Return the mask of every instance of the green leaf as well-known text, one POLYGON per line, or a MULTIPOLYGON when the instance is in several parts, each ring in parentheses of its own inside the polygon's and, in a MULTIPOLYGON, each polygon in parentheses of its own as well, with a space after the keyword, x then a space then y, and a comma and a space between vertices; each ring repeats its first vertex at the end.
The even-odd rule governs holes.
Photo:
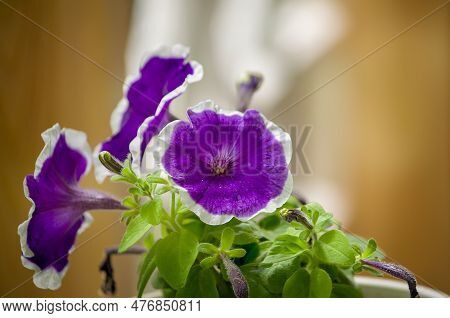
POLYGON ((147 231, 151 228, 151 224, 148 224, 146 220, 145 220, 139 215, 135 216, 127 226, 127 227, 123 237, 119 245, 118 252, 121 253, 125 251, 141 239, 147 231))
POLYGON ((331 296, 333 298, 362 298, 363 296, 361 290, 349 285, 341 284, 333 284, 331 296))
POLYGON ((149 175, 151 176, 147 176, 145 180, 149 183, 166 184, 168 184, 168 181, 165 179, 160 177, 149 175))
POLYGON ((301 209, 311 220, 313 224, 316 224, 319 215, 326 213, 326 212, 321 205, 315 202, 312 202, 302 206, 301 209))
POLYGON ((306 298, 309 296, 310 282, 310 275, 304 268, 300 268, 293 274, 288 278, 283 288, 282 295, 283 298, 306 298))
POLYGON ((356 262, 352 267, 353 272, 356 274, 356 273, 360 273, 362 270, 362 263, 360 262, 356 262))
POLYGON ((261 280, 268 291, 272 293, 277 294, 281 293, 285 283, 288 278, 299 268, 301 260, 300 257, 296 257, 290 259, 274 263, 268 267, 262 267, 260 272, 261 280))
POLYGON ((133 210, 128 210, 123 212, 121 219, 121 221, 123 221, 131 217, 133 217, 139 213, 137 210, 131 209, 133 210))
POLYGON ((153 233, 150 232, 146 237, 143 242, 144 246, 148 249, 150 249, 154 246, 155 242, 154 236, 153 233))
POLYGON ((362 251, 359 245, 355 244, 351 244, 352 247, 357 255, 361 255, 362 253, 362 251))
POLYGON ((310 283, 310 298, 329 298, 331 294, 332 288, 332 282, 330 277, 327 272, 320 268, 316 268, 311 272, 310 283))
MULTIPOLYGON (((369 241, 362 237, 352 234, 346 233, 346 235, 352 245, 353 244, 358 245, 362 251, 366 250, 369 243, 369 241)), ((385 254, 378 246, 377 248, 370 258, 373 259, 373 258, 377 258, 381 260, 385 258, 385 254)))
POLYGON ((365 259, 370 257, 376 252, 377 248, 377 244, 375 240, 371 238, 372 239, 369 239, 365 250, 364 251, 362 255, 362 258, 365 259))
POLYGON ((110 180, 113 182, 123 182, 123 181, 127 182, 128 180, 128 179, 120 175, 115 175, 111 176, 110 180))
POLYGON ((241 258, 245 256, 246 254, 246 250, 241 248, 236 248, 238 249, 233 249, 227 252, 227 255, 231 258, 241 258))
POLYGON ((237 225, 232 227, 235 232, 235 237, 233 243, 235 245, 244 245, 258 242, 260 236, 257 230, 256 226, 253 226, 253 223, 241 223, 237 225))
POLYGON ((279 214, 275 213, 268 215, 259 221, 259 223, 258 223, 261 228, 267 230, 272 230, 279 226, 282 220, 279 214))
POLYGON ((201 266, 205 268, 209 268, 215 265, 219 262, 219 259, 217 255, 213 255, 215 256, 210 256, 203 259, 200 263, 201 266))
POLYGON ((140 196, 144 195, 143 194, 142 190, 136 187, 132 187, 128 189, 128 192, 133 195, 140 196))
POLYGON ((316 231, 321 231, 325 230, 329 227, 334 223, 334 219, 332 214, 325 211, 323 207, 317 203, 313 202, 305 205, 300 208, 311 220, 313 224, 316 231))
POLYGON ((244 265, 240 268, 248 283, 249 289, 249 298, 268 298, 273 296, 261 283, 261 271, 257 264, 252 264, 244 265))
POLYGON ((126 198, 122 200, 122 205, 130 209, 136 208, 137 206, 136 202, 135 202, 134 198, 130 197, 126 197, 126 198))
POLYGON ((232 245, 234 240, 235 234, 234 230, 228 227, 224 229, 222 233, 220 243, 220 247, 222 251, 226 251, 230 249, 232 245))
POLYGON ((185 286, 176 293, 176 297, 187 298, 218 298, 219 294, 216 285, 216 281, 213 270, 209 268, 203 268, 197 265, 192 267, 186 282, 185 286))
POLYGON ((326 271, 332 280, 333 284, 338 283, 349 285, 352 285, 353 283, 354 274, 351 268, 343 268, 336 265, 323 264, 319 267, 326 271))
POLYGON ((320 261, 330 264, 334 264, 342 266, 351 266, 355 261, 355 253, 348 240, 344 233, 338 230, 332 230, 322 235, 315 243, 314 246, 314 253, 320 261))
POLYGON ((295 236, 289 235, 281 235, 274 241, 267 254, 264 259, 263 264, 271 264, 284 261, 297 257, 300 253, 309 248, 308 244, 306 242, 295 236))
POLYGON ((191 267, 194 263, 198 253, 198 241, 195 235, 187 231, 180 232, 173 232, 159 242, 156 257, 156 264, 160 274, 165 281, 174 289, 179 289, 185 285, 191 267))
POLYGON ((156 225, 160 224, 161 220, 161 216, 163 209, 163 205, 162 201, 160 197, 156 197, 156 198, 152 200, 145 203, 141 206, 140 213, 143 219, 147 221, 149 224, 156 225))
POLYGON ((196 219, 184 219, 182 222, 182 224, 183 228, 195 234, 199 240, 203 237, 205 227, 205 223, 201 222, 198 218, 196 219))
POLYGON ((243 257, 241 265, 242 264, 247 264, 253 262, 260 254, 260 249, 258 243, 250 243, 252 244, 243 245, 242 247, 246 252, 245 256, 243 257))
POLYGON ((149 280, 156 267, 155 260, 156 251, 159 241, 157 241, 153 247, 147 254, 144 259, 144 260, 141 266, 138 282, 138 298, 142 297, 142 295, 149 280))
POLYGON ((121 173, 123 177, 127 178, 128 181, 132 183, 134 183, 138 180, 136 176, 130 167, 125 166, 122 170, 121 173))
POLYGON ((255 234, 251 233, 243 232, 238 232, 235 234, 235 238, 233 242, 234 245, 245 245, 258 242, 258 238, 255 234))
POLYGON ((159 195, 161 195, 170 191, 171 189, 172 191, 172 186, 167 185, 165 186, 159 187, 156 191, 155 193, 159 195))
POLYGON ((218 248, 212 244, 210 243, 200 243, 198 246, 198 251, 201 253, 213 255, 218 253, 218 248))

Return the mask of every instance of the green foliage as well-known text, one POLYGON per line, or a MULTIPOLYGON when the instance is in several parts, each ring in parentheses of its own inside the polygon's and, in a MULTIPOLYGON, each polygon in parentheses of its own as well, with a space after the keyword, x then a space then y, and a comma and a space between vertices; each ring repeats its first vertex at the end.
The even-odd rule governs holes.
POLYGON ((262 263, 265 264, 272 264, 289 260, 296 257, 309 248, 308 244, 306 242, 295 236, 289 235, 281 235, 275 240, 269 249, 267 254, 262 263))
POLYGON ((218 255, 213 255, 215 256, 210 256, 203 259, 200 263, 201 266, 205 268, 210 268, 219 263, 219 259, 218 255))
POLYGON ((309 203, 301 207, 301 209, 309 218, 312 222, 315 231, 318 232, 324 231, 328 228, 335 223, 332 214, 325 211, 322 206, 317 203, 309 203))
POLYGON ((198 251, 201 253, 213 255, 218 254, 219 250, 217 247, 210 243, 200 243, 198 246, 198 251))
POLYGON ((192 233, 185 231, 173 232, 166 237, 160 240, 158 246, 156 253, 156 265, 161 276, 173 289, 179 289, 185 285, 188 274, 197 257, 198 249, 198 240, 192 233))
POLYGON ((245 256, 246 254, 246 250, 242 248, 236 248, 238 249, 233 249, 226 252, 226 255, 231 258, 241 258, 245 256))
POLYGON ((165 179, 157 176, 151 175, 150 175, 145 178, 145 179, 148 183, 152 183, 168 185, 170 183, 165 179))
POLYGON ((188 298, 213 298, 220 297, 216 286, 216 280, 214 272, 211 268, 203 268, 197 265, 192 267, 189 273, 185 286, 178 290, 175 297, 188 298))
POLYGON ((160 197, 156 197, 156 198, 143 204, 140 208, 140 214, 143 219, 148 223, 152 225, 156 225, 160 224, 161 220, 161 216, 163 212, 163 206, 162 201, 160 197))
POLYGON ((355 261, 355 253, 350 244, 345 234, 338 230, 332 230, 322 235, 314 244, 314 255, 322 262, 329 264, 335 264, 341 266, 348 267, 353 265, 355 261))
POLYGON ((310 283, 310 292, 309 297, 314 298, 329 298, 331 294, 332 288, 332 282, 330 277, 327 272, 320 268, 316 268, 311 272, 310 283))
POLYGON ((161 195, 168 192, 172 190, 172 187, 167 185, 160 187, 154 192, 158 195, 161 195))
POLYGON ((138 290, 138 297, 142 297, 142 295, 149 280, 156 267, 155 258, 157 247, 158 243, 159 245, 159 240, 146 255, 140 269, 137 288, 138 290))
POLYGON ((375 275, 380 275, 378 271, 365 265, 363 259, 382 259, 383 255, 374 239, 368 240, 342 232, 333 216, 317 203, 300 204, 293 196, 279 209, 273 213, 245 222, 234 219, 224 225, 214 226, 205 224, 181 202, 178 191, 170 179, 155 173, 139 178, 131 169, 130 160, 126 160, 119 174, 115 175, 112 180, 129 183, 128 195, 121 203, 128 209, 121 215, 127 226, 118 251, 123 252, 141 240, 148 250, 140 266, 137 290, 140 297, 149 281, 167 297, 230 297, 246 295, 252 297, 362 297, 361 291, 354 286, 353 275, 362 271, 368 271, 375 275))
POLYGON ((222 251, 226 251, 230 249, 232 245, 234 240, 235 234, 234 230, 231 228, 228 227, 224 229, 222 233, 220 243, 220 247, 222 251))
POLYGON ((310 283, 310 275, 306 269, 300 268, 286 280, 286 282, 283 288, 282 295, 285 298, 305 298, 309 297, 310 283))
POLYGON ((375 240, 370 238, 367 244, 366 248, 362 254, 362 258, 365 259, 369 258, 370 257, 376 252, 377 248, 377 244, 375 240))
POLYGON ((299 256, 274 263, 269 266, 262 265, 260 268, 261 274, 260 272, 262 282, 266 289, 270 292, 274 294, 281 294, 283 288, 286 280, 299 268, 301 260, 299 256))
POLYGON ((385 254, 377 245, 375 240, 374 239, 370 239, 368 240, 356 235, 348 233, 346 233, 346 235, 349 241, 354 249, 359 251, 358 254, 363 258, 377 259, 381 260, 385 258, 384 254, 385 254), (365 250, 370 249, 366 252, 364 258, 362 255, 365 250), (373 248, 375 248, 375 252, 372 252, 373 248), (369 243, 371 246, 372 247, 369 247, 369 243), (374 241, 370 243, 369 242, 371 241, 374 241))
POLYGON ((118 249, 119 253, 123 253, 130 247, 136 243, 145 235, 152 225, 150 224, 139 215, 135 216, 128 225, 120 243, 118 249))

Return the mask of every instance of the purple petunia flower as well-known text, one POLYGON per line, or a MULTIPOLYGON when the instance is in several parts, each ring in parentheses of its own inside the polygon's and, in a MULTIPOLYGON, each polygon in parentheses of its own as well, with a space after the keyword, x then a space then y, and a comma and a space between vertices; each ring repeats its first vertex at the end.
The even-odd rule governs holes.
POLYGON ((235 217, 241 220, 247 220, 262 212, 272 212, 286 202, 292 190, 293 185, 292 176, 288 168, 292 153, 291 139, 286 133, 255 110, 248 110, 243 113, 235 111, 226 111, 221 109, 211 101, 206 101, 188 110, 189 123, 178 120, 168 124, 155 140, 154 148, 147 148, 153 152, 155 162, 159 168, 170 176, 179 190, 183 203, 192 211, 198 215, 203 222, 213 225, 223 224, 235 217))
POLYGON ((68 255, 73 248, 76 236, 89 226, 92 218, 86 211, 96 209, 123 209, 122 205, 114 199, 97 191, 81 189, 78 185, 80 178, 88 172, 91 164, 91 152, 84 133, 69 129, 61 129, 57 123, 42 134, 45 145, 36 162, 34 174, 26 177, 24 181, 24 190, 26 197, 33 203, 27 220, 18 226, 22 252, 22 262, 25 267, 36 271, 33 277, 35 285, 41 288, 58 289, 68 266, 68 255))
POLYGON ((170 121, 168 111, 171 101, 183 93, 187 88, 188 84, 198 81, 202 78, 203 74, 202 66, 194 61, 186 62, 189 49, 180 45, 169 47, 162 47, 146 58, 140 70, 139 76, 134 78, 128 78, 124 87, 124 96, 115 109, 111 117, 111 128, 114 135, 96 147, 94 159, 97 181, 102 182, 106 176, 110 174, 100 163, 97 156, 100 151, 107 151, 121 161, 125 160, 128 154, 132 152, 134 169, 138 173, 144 150, 153 136, 170 121))

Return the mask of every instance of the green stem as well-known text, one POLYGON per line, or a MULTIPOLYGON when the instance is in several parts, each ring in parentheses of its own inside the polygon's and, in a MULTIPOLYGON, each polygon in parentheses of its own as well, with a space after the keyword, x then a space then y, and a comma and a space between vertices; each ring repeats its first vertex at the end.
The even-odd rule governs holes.
POLYGON ((176 195, 173 191, 171 194, 171 216, 173 220, 175 220, 176 208, 176 195))

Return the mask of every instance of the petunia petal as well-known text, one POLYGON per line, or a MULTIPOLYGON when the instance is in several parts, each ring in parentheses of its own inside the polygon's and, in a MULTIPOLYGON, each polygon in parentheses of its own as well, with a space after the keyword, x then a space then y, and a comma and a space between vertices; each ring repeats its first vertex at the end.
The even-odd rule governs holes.
POLYGON ((189 49, 180 45, 175 45, 171 47, 162 47, 151 54, 144 62, 138 77, 128 78, 124 87, 124 96, 114 111, 111 118, 112 137, 96 147, 94 158, 95 169, 97 181, 102 182, 106 176, 110 174, 100 163, 96 157, 100 151, 108 151, 119 160, 124 161, 131 150, 135 159, 140 162, 142 158, 141 151, 148 143, 152 136, 158 132, 160 128, 168 122, 167 111, 170 102, 184 92, 189 84, 202 79, 202 66, 195 62, 186 62, 189 49), (130 150, 130 144, 133 140, 132 146, 130 150))
POLYGON ((132 155, 132 166, 134 171, 139 175, 150 171, 152 167, 144 165, 145 161, 145 149, 153 137, 158 134, 163 127, 170 121, 168 111, 171 101, 173 100, 185 92, 189 84, 199 81, 202 78, 203 74, 202 66, 196 62, 192 61, 190 64, 193 70, 192 74, 187 75, 183 83, 175 89, 163 97, 154 116, 151 116, 146 119, 139 128, 136 136, 130 144, 129 149, 132 155))
POLYGON ((45 146, 37 160, 34 174, 26 177, 24 181, 24 193, 32 204, 27 221, 18 226, 22 252, 22 262, 25 267, 36 271, 33 278, 36 285, 41 288, 57 289, 61 284, 61 280, 66 271, 68 263, 68 255, 73 248, 76 236, 89 226, 92 218, 86 211, 92 209, 108 208, 115 209, 121 209, 120 203, 106 195, 90 190, 85 190, 78 187, 79 180, 89 169, 91 161, 91 155, 85 134, 71 129, 61 129, 57 124, 42 134, 45 146))
POLYGON ((222 110, 211 101, 206 101, 188 110, 188 114, 191 124, 180 121, 172 122, 163 129, 156 140, 154 149, 147 148, 149 152, 154 151, 155 161, 161 170, 170 175, 180 191, 182 201, 206 223, 214 225, 225 223, 235 217, 241 220, 247 220, 262 212, 272 212, 287 200, 292 190, 293 182, 288 166, 292 153, 290 136, 255 110, 249 110, 244 113, 222 110))

